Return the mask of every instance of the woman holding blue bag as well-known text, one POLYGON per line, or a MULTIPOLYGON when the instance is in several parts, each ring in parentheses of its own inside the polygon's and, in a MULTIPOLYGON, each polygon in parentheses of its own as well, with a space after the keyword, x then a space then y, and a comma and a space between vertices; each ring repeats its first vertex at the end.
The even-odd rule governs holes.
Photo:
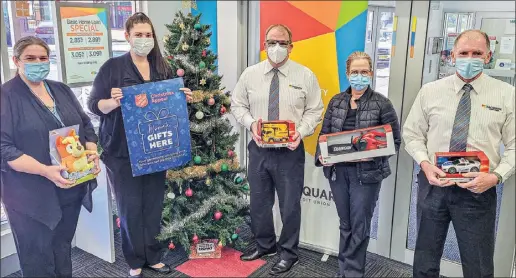
MULTIPOLYGON (((339 266, 339 272, 336 277, 364 277, 366 252, 368 246, 371 221, 378 197, 382 180, 391 174, 388 157, 378 157, 356 161, 338 163, 334 165, 323 164, 318 145, 315 164, 319 167, 323 166, 324 175, 329 181, 340 221, 339 266)), ((324 118, 320 135, 391 124, 396 151, 398 150, 401 143, 400 127, 396 113, 389 99, 370 88, 371 79, 373 74, 371 57, 363 52, 353 52, 346 62, 346 72, 350 85, 348 89, 332 98, 327 108, 324 118)))
MULTIPOLYGON (((143 266, 160 273, 169 273, 171 268, 161 262, 161 245, 155 238, 160 233, 166 173, 162 172, 133 177, 120 105, 120 101, 123 97, 121 88, 134 85, 170 79, 174 77, 169 66, 161 55, 154 29, 150 19, 144 14, 139 12, 131 16, 125 24, 125 35, 132 48, 127 54, 108 60, 100 69, 94 81, 88 104, 90 110, 100 116, 99 142, 103 149, 102 159, 106 166, 108 179, 116 200, 120 219, 120 226, 122 241, 122 248, 126 261, 130 268, 129 277, 141 277, 143 266)), ((187 101, 191 101, 191 93, 189 89, 183 88, 187 101)))

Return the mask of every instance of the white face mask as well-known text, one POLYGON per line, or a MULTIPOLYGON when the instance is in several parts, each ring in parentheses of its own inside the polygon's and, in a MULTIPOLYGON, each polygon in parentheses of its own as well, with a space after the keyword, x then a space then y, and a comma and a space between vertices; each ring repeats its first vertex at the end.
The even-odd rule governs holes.
POLYGON ((276 44, 276 45, 268 47, 267 52, 268 58, 273 62, 276 64, 279 64, 284 61, 288 54, 288 52, 287 48, 284 48, 282 47, 278 44, 276 44))
POLYGON ((133 38, 132 41, 132 48, 135 54, 139 56, 147 56, 154 47, 154 39, 152 38, 133 38))

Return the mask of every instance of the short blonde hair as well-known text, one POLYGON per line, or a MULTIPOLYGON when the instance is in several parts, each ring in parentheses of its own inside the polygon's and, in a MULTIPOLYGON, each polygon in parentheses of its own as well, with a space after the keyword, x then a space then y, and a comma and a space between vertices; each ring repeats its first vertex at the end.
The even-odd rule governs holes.
POLYGON ((367 53, 359 51, 355 51, 347 58, 346 65, 346 73, 349 73, 350 71, 350 67, 352 62, 356 60, 363 59, 367 60, 369 64, 369 69, 372 73, 372 60, 370 56, 367 53))
POLYGON ((275 28, 280 28, 287 32, 289 38, 289 42, 292 42, 292 33, 291 31, 286 25, 282 24, 274 24, 270 26, 269 26, 266 31, 265 34, 265 41, 267 40, 267 36, 270 31, 275 28))
POLYGON ((490 43, 489 36, 484 32, 480 30, 476 29, 471 29, 473 30, 468 30, 464 31, 458 35, 454 42, 454 48, 456 48, 459 41, 463 36, 468 36, 468 34, 473 33, 475 33, 479 35, 484 38, 486 43, 485 45, 488 50, 489 53, 490 49, 490 43))

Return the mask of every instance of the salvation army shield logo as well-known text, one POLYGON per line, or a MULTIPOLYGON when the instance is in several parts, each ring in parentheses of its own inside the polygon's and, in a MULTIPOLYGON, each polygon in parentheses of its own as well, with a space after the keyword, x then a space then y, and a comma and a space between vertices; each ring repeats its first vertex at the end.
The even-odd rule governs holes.
POLYGON ((147 106, 148 104, 148 100, 146 92, 141 94, 135 95, 135 105, 138 107, 143 108, 147 106))

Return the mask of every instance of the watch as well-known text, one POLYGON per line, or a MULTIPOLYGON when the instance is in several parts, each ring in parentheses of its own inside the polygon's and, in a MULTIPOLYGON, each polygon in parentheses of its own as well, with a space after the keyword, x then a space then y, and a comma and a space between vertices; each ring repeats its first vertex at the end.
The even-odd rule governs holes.
POLYGON ((497 178, 498 179, 497 184, 501 184, 503 180, 501 175, 495 172, 492 172, 492 174, 494 174, 497 178))

